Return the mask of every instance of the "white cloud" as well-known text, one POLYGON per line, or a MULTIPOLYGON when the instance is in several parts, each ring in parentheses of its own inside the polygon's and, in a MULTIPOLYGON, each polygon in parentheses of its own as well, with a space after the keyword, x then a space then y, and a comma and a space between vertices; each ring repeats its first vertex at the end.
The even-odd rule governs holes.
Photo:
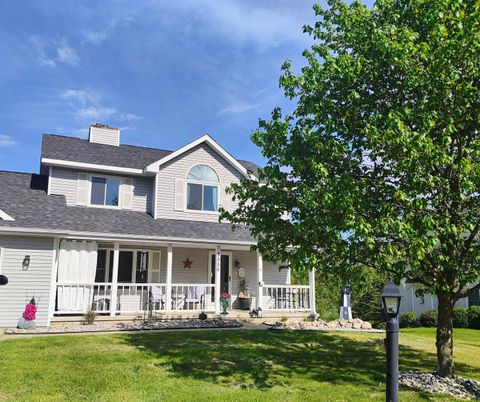
POLYGON ((144 117, 131 113, 127 113, 125 114, 121 114, 119 117, 120 120, 127 121, 136 121, 144 119, 142 118, 144 117))
POLYGON ((106 32, 98 31, 84 31, 82 34, 86 42, 90 43, 94 45, 99 45, 103 43, 108 37, 108 35, 106 32))
POLYGON ((96 93, 92 91, 83 90, 67 89, 60 95, 64 100, 82 103, 80 104, 85 105, 89 103, 96 104, 100 101, 100 96, 96 93))
POLYGON ((55 67, 58 63, 62 63, 74 66, 78 65, 79 61, 78 55, 74 48, 70 47, 66 38, 62 38, 59 40, 46 40, 36 35, 29 36, 29 41, 33 48, 39 63, 51 67, 55 67))
POLYGON ((0 147, 8 147, 13 146, 17 144, 10 136, 2 134, 0 134, 0 147))
POLYGON ((76 52, 73 48, 69 46, 67 41, 64 37, 64 39, 62 39, 58 48, 57 49, 57 60, 60 62, 74 66, 78 64, 79 60, 79 58, 76 52))
POLYGON ((219 114, 239 114, 255 108, 259 105, 253 104, 239 99, 235 99, 234 101, 230 103, 230 105, 226 107, 219 112, 219 114))
POLYGON ((56 64, 54 60, 47 56, 46 49, 46 43, 42 39, 37 36, 34 35, 29 38, 29 42, 30 42, 33 48, 35 53, 38 60, 41 65, 45 65, 50 67, 54 67, 57 65, 56 64))
POLYGON ((290 3, 286 6, 273 2, 270 8, 267 3, 230 0, 215 1, 207 0, 198 0, 187 2, 178 2, 166 3, 161 0, 156 0, 155 5, 162 15, 168 7, 175 7, 174 12, 179 9, 184 13, 189 13, 191 20, 195 19, 201 22, 205 32, 216 36, 220 36, 221 40, 227 40, 240 44, 251 43, 255 45, 258 51, 262 52, 275 47, 287 41, 306 42, 308 37, 302 33, 302 27, 310 21, 293 9, 305 9, 308 15, 313 15, 309 2, 302 4, 290 3))
POLYGON ((105 107, 97 107, 89 106, 89 107, 78 109, 74 114, 77 119, 94 120, 107 120, 114 115, 117 111, 113 108, 105 107))

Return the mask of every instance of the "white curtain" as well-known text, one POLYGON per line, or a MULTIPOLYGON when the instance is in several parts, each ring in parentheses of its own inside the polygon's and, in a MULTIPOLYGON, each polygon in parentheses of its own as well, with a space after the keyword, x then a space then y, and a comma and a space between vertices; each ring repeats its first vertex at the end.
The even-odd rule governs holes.
POLYGON ((93 301, 93 294, 97 263, 97 258, 98 246, 96 242, 82 241, 74 241, 63 240, 60 245, 58 264, 58 281, 59 285, 57 295, 57 309, 61 312, 79 312, 84 313, 90 309, 93 301), (67 284, 62 287, 61 284, 67 284))

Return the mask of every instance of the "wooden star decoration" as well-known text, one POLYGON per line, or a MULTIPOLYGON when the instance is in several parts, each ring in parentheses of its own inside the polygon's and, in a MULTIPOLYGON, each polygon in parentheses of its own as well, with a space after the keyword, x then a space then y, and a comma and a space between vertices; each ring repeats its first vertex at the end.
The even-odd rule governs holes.
POLYGON ((182 261, 184 265, 184 269, 188 268, 189 269, 193 268, 190 266, 194 263, 193 262, 192 260, 191 262, 187 256, 187 259, 183 261, 182 261))

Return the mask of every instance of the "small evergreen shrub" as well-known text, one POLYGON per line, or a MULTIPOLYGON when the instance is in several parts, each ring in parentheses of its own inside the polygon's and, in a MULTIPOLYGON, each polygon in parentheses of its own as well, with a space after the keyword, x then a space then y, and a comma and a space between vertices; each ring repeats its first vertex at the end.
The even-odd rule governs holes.
POLYGON ((468 328, 469 323, 468 316, 468 310, 469 309, 460 307, 461 308, 455 308, 453 312, 453 327, 456 328, 468 328))
POLYGON ((400 327, 402 328, 406 328, 417 327, 417 317, 415 312, 411 311, 406 311, 400 315, 400 327))
POLYGON ((422 312, 419 319, 421 326, 426 327, 436 327, 437 325, 437 312, 434 310, 430 310, 422 312))
POLYGON ((207 318, 207 314, 205 312, 201 312, 199 315, 199 319, 202 320, 206 320, 207 318))
POLYGON ((476 329, 480 329, 480 306, 471 306, 468 310, 468 316, 469 328, 476 329))
POLYGON ((283 316, 280 318, 280 322, 285 322, 289 319, 288 318, 287 316, 283 316))
POLYGON ((92 310, 88 310, 83 317, 83 324, 86 325, 93 325, 94 322, 96 318, 96 314, 95 311, 92 310))

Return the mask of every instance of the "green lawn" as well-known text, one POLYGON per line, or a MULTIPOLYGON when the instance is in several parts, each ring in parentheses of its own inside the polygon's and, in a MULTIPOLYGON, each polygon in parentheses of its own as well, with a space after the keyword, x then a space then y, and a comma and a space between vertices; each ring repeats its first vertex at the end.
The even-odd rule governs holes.
MULTIPOLYGON (((375 400, 384 401, 384 351, 382 334, 290 332, 243 330, 228 331, 206 330, 204 331, 158 332, 106 335, 56 336, 6 340, 0 342, 0 401, 20 400, 37 401, 77 400, 114 401, 136 400, 189 401, 242 401, 375 400)), ((410 329, 401 331, 401 370, 430 370, 435 366, 434 329, 410 329)), ((455 330, 455 350, 458 375, 480 379, 480 331, 468 330, 455 330)), ((407 390, 401 390, 401 401, 426 400, 448 400, 407 390)))

